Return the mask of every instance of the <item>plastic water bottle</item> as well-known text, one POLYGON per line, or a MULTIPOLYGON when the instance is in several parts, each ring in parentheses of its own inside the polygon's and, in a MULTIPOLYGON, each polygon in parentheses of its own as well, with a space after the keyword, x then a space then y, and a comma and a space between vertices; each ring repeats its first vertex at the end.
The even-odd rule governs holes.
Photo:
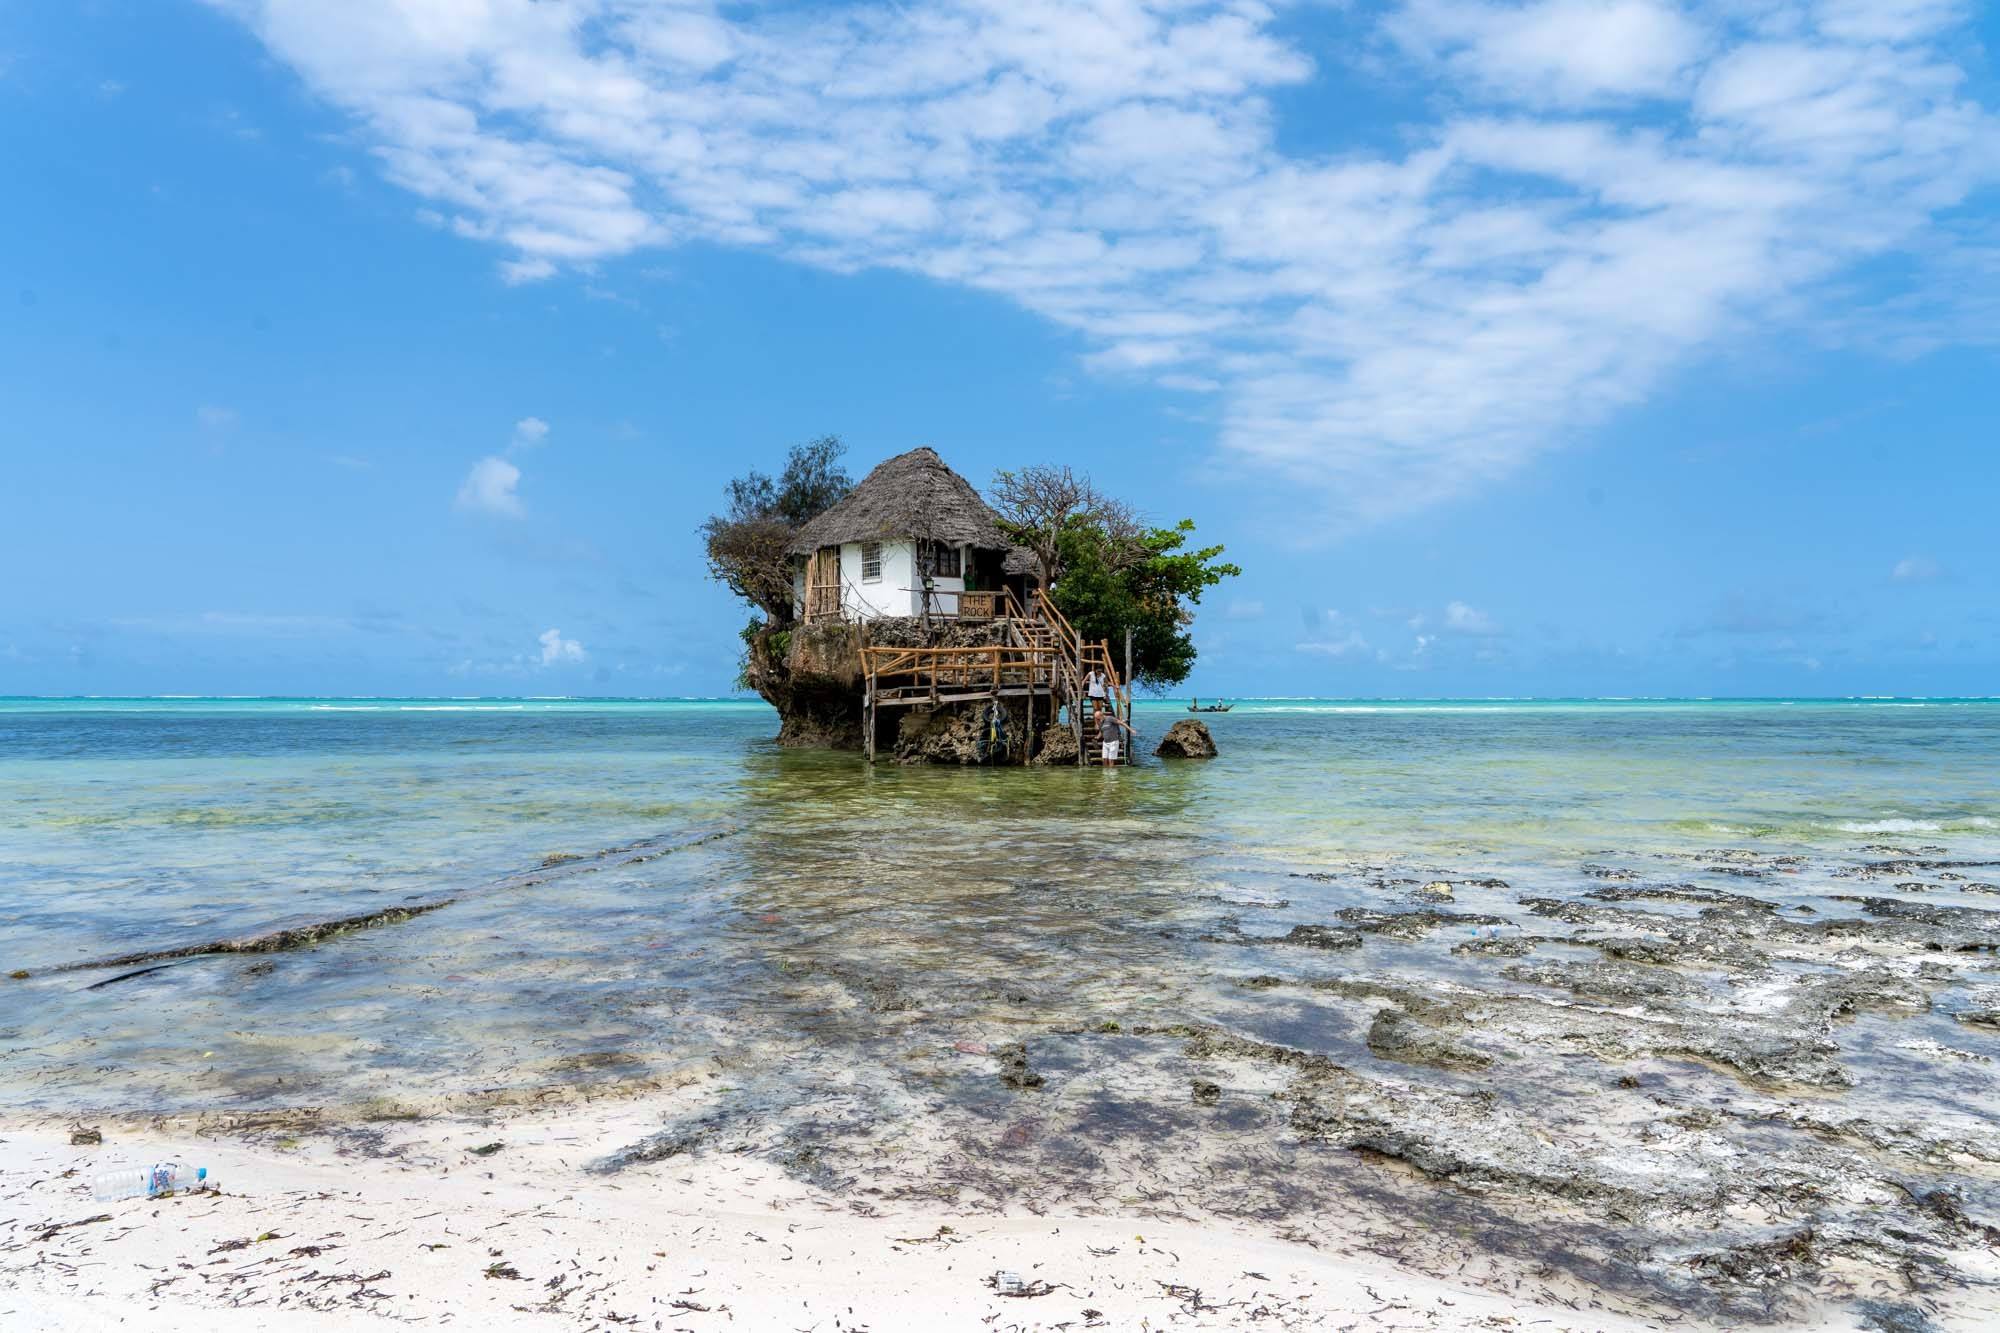
POLYGON ((168 1160, 148 1167, 126 1167, 93 1176, 93 1192, 96 1200, 111 1200, 135 1197, 154 1197, 178 1191, 216 1187, 206 1167, 198 1168, 168 1160))

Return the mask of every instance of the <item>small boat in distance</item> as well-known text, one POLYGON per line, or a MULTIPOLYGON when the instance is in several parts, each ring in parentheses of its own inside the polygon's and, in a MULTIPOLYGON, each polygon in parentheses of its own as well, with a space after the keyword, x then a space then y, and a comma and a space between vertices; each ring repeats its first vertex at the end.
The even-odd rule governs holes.
POLYGON ((1234 706, 1227 703, 1220 703, 1203 706, 1199 704, 1199 698, 1194 698, 1186 710, 1193 713, 1226 713, 1234 706))

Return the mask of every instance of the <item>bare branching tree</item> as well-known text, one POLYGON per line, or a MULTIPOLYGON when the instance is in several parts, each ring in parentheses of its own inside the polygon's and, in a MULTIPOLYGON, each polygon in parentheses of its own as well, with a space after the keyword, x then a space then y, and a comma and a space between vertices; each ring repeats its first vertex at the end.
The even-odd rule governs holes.
POLYGON ((799 527, 846 496, 853 486, 840 461, 845 447, 837 436, 826 436, 791 448, 783 472, 775 479, 754 469, 727 484, 728 510, 709 519, 700 527, 711 575, 762 613, 769 625, 780 628, 792 620, 793 577, 785 549, 799 527))
POLYGON ((1087 476, 1078 476, 1068 466, 1035 465, 1017 470, 997 470, 987 497, 1012 539, 1033 552, 1039 564, 1042 587, 1051 588, 1061 573, 1060 535, 1069 524, 1080 519, 1092 519, 1136 533, 1138 522, 1130 507, 1099 492, 1087 476))
POLYGON ((713 516, 702 527, 710 573, 732 592, 760 611, 771 625, 783 625, 792 618, 793 583, 785 551, 795 529, 777 517, 752 513, 739 517, 713 516))
POLYGON ((1116 573, 1130 568, 1150 558, 1151 552, 1145 541, 1148 531, 1138 511, 1126 501, 1108 496, 1101 496, 1089 516, 1104 532, 1107 566, 1116 573))

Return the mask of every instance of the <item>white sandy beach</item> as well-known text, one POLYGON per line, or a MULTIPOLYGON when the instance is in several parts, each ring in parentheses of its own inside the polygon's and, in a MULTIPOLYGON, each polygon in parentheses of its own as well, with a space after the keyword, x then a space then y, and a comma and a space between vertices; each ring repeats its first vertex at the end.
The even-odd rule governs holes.
MULTIPOLYGON (((1608 1330, 1700 1327, 1695 1320, 1654 1321, 1613 1312, 1555 1270, 1424 1275, 1357 1247, 1286 1242, 1231 1226, 1103 1216, 960 1215, 914 1209, 864 1216, 754 1158, 722 1152, 680 1157, 601 1177, 581 1169, 606 1144, 640 1136, 658 1122, 643 1101, 611 1101, 548 1112, 396 1122, 363 1146, 340 1134, 262 1142, 107 1128, 102 1146, 72 1147, 66 1127, 46 1123, 0 1131, 0 1326, 12 1330, 375 1329, 393 1327, 867 1330, 1166 1328, 1608 1330), (210 1168, 220 1192, 96 1203, 86 1182, 97 1169, 175 1157, 210 1168), (1017 1274, 1032 1294, 1003 1297, 992 1284, 997 1272, 1017 1274), (483 1158, 470 1149, 497 1142, 505 1146, 483 1158)), ((1813 1328, 1859 1327, 1846 1316, 1831 1316, 1813 1328)))
POLYGON ((370 1153, 318 1136, 284 1147, 106 1128, 102 1147, 72 1147, 62 1126, 15 1127, 0 1135, 0 1325, 12 1330, 385 1328, 393 1325, 552 1328, 899 1330, 1117 1328, 1618 1329, 1663 1327, 1593 1309, 1587 1292, 1553 1277, 1444 1280, 1403 1270, 1374 1255, 1279 1241, 1234 1228, 1109 1217, 961 1216, 918 1211, 863 1217, 755 1159, 724 1153, 672 1159, 601 1177, 580 1170, 602 1144, 641 1134, 653 1123, 636 1103, 501 1118, 399 1122, 370 1153), (176 1156, 210 1167, 222 1192, 97 1204, 85 1183, 94 1170, 176 1156), (997 1271, 1017 1273, 1036 1295, 1000 1296, 990 1283, 997 1271), (506 1146, 483 1159, 468 1150, 495 1141, 506 1146))

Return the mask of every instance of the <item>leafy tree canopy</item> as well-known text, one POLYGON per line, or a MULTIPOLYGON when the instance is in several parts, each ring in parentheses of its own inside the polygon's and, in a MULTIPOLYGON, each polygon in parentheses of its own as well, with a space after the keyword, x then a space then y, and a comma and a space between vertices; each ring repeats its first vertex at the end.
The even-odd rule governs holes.
POLYGON ((837 436, 829 435, 792 447, 780 475, 775 478, 754 469, 727 484, 727 510, 711 517, 700 528, 711 576, 761 612, 766 624, 782 627, 793 620, 792 573, 784 551, 797 529, 845 497, 854 485, 841 464, 846 447, 837 436))
POLYGON ((1057 543, 1061 574, 1050 595, 1083 639, 1107 641, 1115 661, 1122 654, 1126 629, 1132 629, 1134 683, 1157 693, 1186 679, 1195 663, 1196 651, 1191 635, 1192 609, 1204 590, 1242 572, 1238 566, 1220 559, 1225 549, 1220 545, 1189 549, 1195 524, 1186 518, 1172 527, 1143 528, 1126 522, 1075 516, 1062 527, 1057 543))

